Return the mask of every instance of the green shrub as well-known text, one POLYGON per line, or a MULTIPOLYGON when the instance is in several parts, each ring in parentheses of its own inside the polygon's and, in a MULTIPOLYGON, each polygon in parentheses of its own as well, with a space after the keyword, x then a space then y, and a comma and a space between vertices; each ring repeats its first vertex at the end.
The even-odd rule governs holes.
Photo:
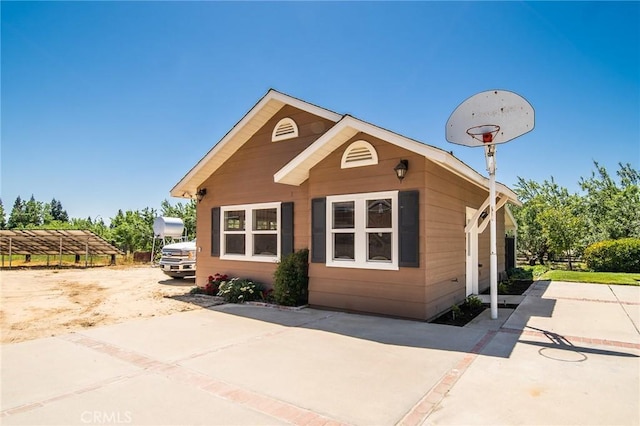
POLYGON ((308 249, 302 249, 283 258, 280 262, 274 274, 274 288, 273 297, 278 304, 286 306, 299 306, 307 303, 308 299, 308 259, 309 253, 308 249))
POLYGON ((523 269, 525 268, 517 267, 515 268, 510 268, 507 272, 510 281, 521 280, 533 280, 533 268, 523 269))
POLYGON ((538 278, 545 274, 549 269, 549 267, 545 265, 535 265, 532 269, 532 271, 533 277, 538 278))
POLYGON ((262 297, 261 295, 264 289, 264 287, 260 284, 247 279, 241 279, 236 277, 226 281, 222 281, 219 285, 219 290, 217 295, 223 297, 226 303, 241 303, 258 299, 262 297))
POLYGON ((472 311, 481 309, 483 306, 481 299, 476 296, 472 295, 469 295, 465 300, 464 305, 472 311))
POLYGON ((624 238, 624 239, 600 241, 587 247, 584 253, 583 258, 589 268, 597 272, 622 272, 633 273, 640 272, 640 238, 624 238))
POLYGON ((453 304, 455 305, 452 305, 451 310, 453 320, 455 320, 457 316, 458 318, 462 317, 463 313, 462 309, 457 304, 453 304))

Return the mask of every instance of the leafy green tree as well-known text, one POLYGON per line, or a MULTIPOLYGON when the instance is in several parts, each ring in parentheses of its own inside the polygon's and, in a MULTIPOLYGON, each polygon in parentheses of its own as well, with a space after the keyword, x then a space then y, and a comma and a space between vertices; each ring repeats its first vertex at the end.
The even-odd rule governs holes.
POLYGON ((519 178, 515 190, 524 206, 512 208, 518 224, 518 244, 520 253, 526 255, 533 265, 537 259, 542 262, 544 257, 554 253, 563 254, 568 257, 571 265, 571 258, 582 253, 585 247, 594 242, 640 236, 640 173, 628 164, 619 164, 620 168, 617 172, 617 180, 612 177, 605 168, 594 162, 596 169, 589 179, 581 178, 579 183, 585 195, 571 194, 565 189, 556 184, 553 179, 539 183, 519 178))
POLYGON ((57 220, 55 222, 51 214, 51 205, 48 203, 44 203, 42 206, 42 224, 45 228, 50 229, 58 229, 56 224, 57 220))
POLYGON ((32 195, 29 200, 25 203, 24 212, 25 222, 25 226, 36 226, 42 225, 43 221, 43 203, 35 200, 34 195, 32 195))
POLYGON ((544 265, 544 258, 549 250, 549 244, 546 236, 543 230, 543 225, 541 216, 546 207, 546 201, 541 192, 541 186, 536 182, 519 177, 518 182, 515 187, 515 191, 520 199, 523 203, 522 207, 513 206, 512 211, 518 225, 518 250, 520 254, 525 256, 532 266, 538 261, 544 265))
POLYGON ((195 200, 191 200, 184 204, 179 202, 174 205, 171 205, 168 200, 164 199, 161 204, 161 216, 168 217, 175 217, 180 218, 183 220, 186 232, 187 238, 192 240, 196 235, 196 207, 197 205, 195 200))
POLYGON ((6 221, 6 217, 4 207, 2 201, 2 199, 0 199, 0 229, 6 229, 7 224, 6 221))
POLYGON ((586 243, 591 243, 605 240, 632 237, 640 238, 640 173, 631 167, 629 163, 625 164, 619 163, 620 168, 617 172, 618 182, 612 178, 605 168, 594 162, 596 169, 589 179, 580 178, 580 187, 586 192, 585 196, 586 212, 590 227, 590 233, 586 243))
POLYGON ((49 211, 51 218, 51 220, 55 221, 64 222, 69 222, 69 217, 67 211, 63 209, 62 204, 60 201, 53 198, 49 206, 49 211))
POLYGON ((150 250, 153 238, 153 221, 157 215, 155 209, 146 208, 141 211, 133 211, 129 210, 123 213, 120 209, 115 217, 111 219, 110 232, 111 239, 117 247, 128 253, 139 250, 150 250))
POLYGON ((74 229, 89 230, 106 240, 111 242, 110 228, 105 225, 104 220, 94 221, 89 217, 85 218, 72 218, 68 221, 65 222, 61 221, 53 221, 46 225, 47 228, 54 229, 74 229))
POLYGON ((25 204, 22 200, 20 196, 17 196, 10 214, 7 226, 8 229, 24 228, 26 224, 25 208, 25 204))
POLYGON ((543 264, 545 255, 548 256, 552 253, 565 255, 569 260, 569 267, 572 267, 571 258, 581 253, 585 246, 584 241, 587 229, 581 197, 576 194, 569 194, 567 189, 558 185, 552 177, 550 181, 546 180, 541 184, 519 178, 515 190, 519 197, 523 202, 523 206, 513 209, 518 225, 518 243, 520 252, 526 255, 532 265, 536 260, 543 264))
POLYGON ((584 239, 587 229, 587 222, 583 211, 581 198, 577 195, 569 195, 566 189, 563 188, 541 214, 539 219, 542 224, 543 234, 548 243, 550 251, 554 253, 561 253, 568 259, 569 269, 573 270, 572 258, 582 253, 585 247, 584 243, 584 239))
POLYGON ((111 239, 111 231, 109 227, 105 223, 101 216, 99 220, 92 221, 90 217, 88 219, 89 225, 88 229, 89 229, 97 235, 108 241, 112 240, 111 239))

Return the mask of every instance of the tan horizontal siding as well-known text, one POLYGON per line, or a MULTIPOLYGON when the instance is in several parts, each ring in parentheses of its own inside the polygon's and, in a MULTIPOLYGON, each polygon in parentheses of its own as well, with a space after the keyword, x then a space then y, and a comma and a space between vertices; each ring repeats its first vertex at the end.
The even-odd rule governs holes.
POLYGON ((465 284, 465 262, 458 262, 456 263, 444 263, 440 266, 436 266, 432 267, 429 271, 429 276, 432 283, 451 281, 457 279, 459 283, 465 284))
POLYGON ((375 299, 362 295, 347 297, 343 295, 315 292, 310 294, 309 304, 314 307, 336 309, 352 312, 370 313, 389 316, 424 320, 424 303, 420 302, 412 302, 384 299, 375 299))
POLYGON ((200 187, 207 188, 207 194, 197 208, 198 245, 202 251, 198 253, 196 283, 204 286, 208 276, 217 272, 244 278, 253 278, 271 286, 276 263, 222 260, 216 257, 211 257, 211 207, 270 202, 294 202, 294 246, 296 250, 309 247, 309 209, 308 182, 298 186, 278 184, 273 181, 273 175, 282 167, 312 143, 334 124, 329 121, 289 106, 284 106, 212 175, 200 187), (300 137, 271 143, 271 134, 278 121, 285 117, 290 117, 297 123, 300 137))
POLYGON ((422 285, 418 286, 405 283, 399 279, 392 282, 383 282, 373 283, 369 281, 359 281, 354 279, 337 281, 321 277, 312 277, 314 282, 310 284, 310 289, 313 293, 318 292, 340 294, 349 296, 364 295, 371 298, 393 300, 401 300, 409 302, 413 302, 422 300, 424 289, 422 285))
POLYGON ((425 316, 427 320, 431 320, 444 312, 450 309, 452 305, 460 303, 460 299, 459 294, 464 292, 464 283, 460 287, 458 291, 449 292, 445 295, 441 297, 436 297, 429 299, 426 305, 425 310, 425 316))
MULTIPOLYGON (((422 189, 424 158, 402 149, 364 134, 360 134, 355 136, 329 155, 310 171, 309 194, 311 198, 342 194, 353 194, 382 191, 422 189), (379 164, 370 166, 345 169, 340 168, 341 158, 344 151, 353 141, 363 139, 372 144, 378 153, 379 164), (402 183, 398 180, 393 169, 400 159, 408 159, 410 171, 402 183)), ((424 296, 425 264, 421 261, 420 268, 401 268, 397 271, 379 271, 375 270, 327 267, 323 264, 312 264, 310 268, 310 303, 319 306, 420 319, 424 319, 424 296)), ((420 243, 421 259, 424 254, 424 227, 420 226, 420 243)), ((424 221, 424 198, 421 193, 420 202, 420 219, 424 221)))
POLYGON ((311 197, 344 194, 396 190, 420 189, 423 185, 424 158, 420 156, 365 134, 357 134, 310 170, 310 193, 311 197), (366 140, 377 150, 379 162, 377 165, 344 169, 340 168, 342 155, 347 147, 353 142, 361 139, 366 140), (393 169, 398 163, 401 158, 409 160, 409 172, 402 182, 398 180, 393 169))
MULTIPOLYGON (((466 219, 466 206, 478 208, 486 198, 487 193, 479 188, 426 160, 425 167, 426 204, 425 233, 426 294, 425 317, 431 318, 450 308, 452 304, 461 302, 465 295, 466 271, 466 238, 464 230, 466 219), (457 278, 457 282, 451 280, 457 278)), ((479 236, 479 262, 486 266, 486 272, 481 267, 480 274, 481 287, 486 280, 488 286, 489 247, 488 230, 479 236)))
POLYGON ((336 267, 329 267, 322 263, 310 263, 309 276, 322 277, 332 280, 350 280, 369 281, 373 283, 403 282, 418 286, 422 286, 423 276, 423 272, 421 268, 401 268, 397 271, 389 270, 382 270, 336 267))
MULTIPOLYGON (((486 192, 421 156, 365 134, 357 134, 310 170, 309 179, 299 187, 273 183, 273 175, 330 127, 332 123, 286 105, 201 186, 208 190, 205 200, 198 205, 198 244, 203 250, 198 255, 198 282, 205 282, 207 276, 217 272, 254 279, 270 284, 277 264, 237 261, 224 261, 210 256, 210 209, 214 206, 280 201, 294 201, 294 247, 298 249, 310 247, 310 202, 312 198, 343 194, 413 189, 420 190, 420 267, 386 271, 327 267, 323 264, 310 264, 310 301, 312 305, 348 310, 421 319, 430 319, 465 298, 465 211, 467 206, 478 208, 487 196, 486 192), (342 154, 351 142, 361 139, 371 143, 378 153, 379 165, 340 169, 342 154), (300 138, 271 143, 271 133, 278 120, 288 116, 295 120, 300 130, 300 138), (397 179, 393 169, 400 159, 409 159, 409 171, 402 183, 397 179)), ((479 238, 480 287, 489 284, 489 228, 479 238)), ((504 265, 504 216, 501 209, 498 213, 498 265, 504 265)))
POLYGON ((454 236, 446 237, 447 236, 430 237, 428 243, 426 253, 430 255, 435 255, 455 253, 457 256, 460 252, 460 250, 465 250, 465 244, 464 233, 462 238, 454 236))

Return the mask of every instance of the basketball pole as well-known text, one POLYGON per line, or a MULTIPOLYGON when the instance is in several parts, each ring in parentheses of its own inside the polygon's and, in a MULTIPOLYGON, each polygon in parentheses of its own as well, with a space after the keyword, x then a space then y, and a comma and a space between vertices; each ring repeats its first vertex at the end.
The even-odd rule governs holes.
MULTIPOLYGON (((447 121, 445 128, 445 136, 448 142, 470 147, 484 146, 486 164, 489 175, 490 257, 490 307, 492 321, 498 318, 498 270, 497 247, 496 190, 496 162, 495 155, 497 143, 504 143, 509 141, 533 130, 535 123, 533 107, 523 98, 515 93, 502 90, 489 90, 472 96, 460 104, 452 113, 447 121)), ((517 203, 517 198, 513 200, 517 203)))
POLYGON ((496 181, 495 176, 496 166, 495 157, 496 147, 494 144, 484 145, 487 170, 489 173, 490 221, 490 301, 491 319, 498 319, 497 276, 497 240, 496 217, 496 181))

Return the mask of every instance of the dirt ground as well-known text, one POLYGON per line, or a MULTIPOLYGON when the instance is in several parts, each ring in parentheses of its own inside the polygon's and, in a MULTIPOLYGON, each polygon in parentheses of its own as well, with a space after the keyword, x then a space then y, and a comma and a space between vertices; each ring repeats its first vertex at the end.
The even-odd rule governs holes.
POLYGON ((197 309, 207 305, 205 299, 187 295, 189 291, 195 284, 193 277, 180 280, 169 278, 157 268, 149 266, 138 266, 122 267, 116 266, 81 269, 5 269, 0 272, 0 342, 4 344, 57 335, 84 328, 115 323, 134 318, 144 318, 197 309))

